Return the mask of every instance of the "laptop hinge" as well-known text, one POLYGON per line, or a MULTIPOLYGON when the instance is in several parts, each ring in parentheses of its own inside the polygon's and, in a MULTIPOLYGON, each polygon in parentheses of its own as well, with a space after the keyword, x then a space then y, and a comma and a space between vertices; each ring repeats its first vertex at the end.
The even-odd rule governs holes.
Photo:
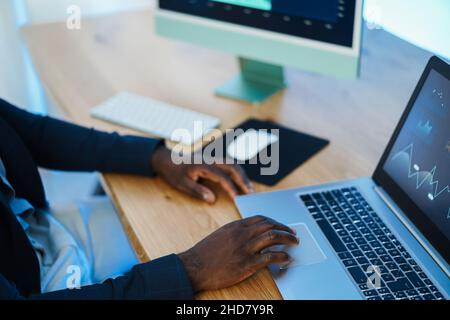
POLYGON ((442 270, 449 278, 450 276, 450 270, 447 269, 445 265, 439 257, 437 257, 430 245, 424 240, 422 235, 417 232, 412 226, 412 224, 397 207, 394 202, 386 193, 381 187, 375 185, 374 190, 380 197, 383 201, 391 210, 414 237, 427 252, 442 270))

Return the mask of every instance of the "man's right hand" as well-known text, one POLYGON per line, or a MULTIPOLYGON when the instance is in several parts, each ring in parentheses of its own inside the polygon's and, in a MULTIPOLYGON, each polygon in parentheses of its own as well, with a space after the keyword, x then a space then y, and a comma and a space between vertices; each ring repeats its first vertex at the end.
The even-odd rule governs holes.
POLYGON ((299 245, 299 240, 292 229, 267 217, 261 216, 256 216, 250 218, 233 222, 219 229, 201 241, 189 250, 179 255, 183 262, 195 292, 220 289, 232 286, 244 280, 271 264, 286 264, 290 262, 290 256, 284 252, 276 252, 264 250, 276 245, 299 245))

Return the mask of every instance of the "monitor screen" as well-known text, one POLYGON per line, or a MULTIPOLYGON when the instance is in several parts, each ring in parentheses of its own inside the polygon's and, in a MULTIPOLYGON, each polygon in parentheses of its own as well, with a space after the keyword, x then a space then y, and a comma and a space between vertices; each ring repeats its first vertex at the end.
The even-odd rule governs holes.
POLYGON ((217 2, 257 9, 291 16, 317 20, 325 22, 335 23, 338 21, 339 7, 339 0, 319 1, 297 0, 299 1, 285 0, 214 0, 217 2))
POLYGON ((432 69, 419 93, 415 102, 386 159, 383 168, 386 173, 409 197, 428 219, 428 223, 432 225, 450 241, 450 104, 450 80, 432 69))
POLYGON ((353 44, 356 6, 356 0, 253 0, 159 0, 159 8, 237 24, 281 33, 352 48, 353 44))

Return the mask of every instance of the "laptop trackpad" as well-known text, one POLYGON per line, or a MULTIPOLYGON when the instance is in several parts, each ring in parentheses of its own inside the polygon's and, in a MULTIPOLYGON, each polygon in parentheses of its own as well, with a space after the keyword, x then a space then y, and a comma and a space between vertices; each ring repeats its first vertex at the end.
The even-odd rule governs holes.
POLYGON ((326 257, 324 253, 311 233, 307 225, 303 223, 288 226, 297 231, 297 235, 300 239, 300 244, 297 246, 276 246, 272 248, 272 250, 283 251, 287 252, 293 260, 289 265, 285 266, 281 266, 280 269, 285 269, 292 268, 298 266, 303 266, 315 264, 325 261, 326 257))

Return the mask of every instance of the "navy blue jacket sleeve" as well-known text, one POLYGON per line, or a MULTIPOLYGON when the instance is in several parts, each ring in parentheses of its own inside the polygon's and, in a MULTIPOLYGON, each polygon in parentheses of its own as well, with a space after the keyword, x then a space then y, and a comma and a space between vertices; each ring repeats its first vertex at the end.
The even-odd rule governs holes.
POLYGON ((48 117, 32 114, 15 107, 0 98, 0 117, 6 121, 17 133, 26 145, 37 165, 45 168, 69 171, 91 171, 123 173, 153 176, 150 160, 152 154, 161 141, 153 139, 134 136, 121 136, 116 133, 106 133, 86 128, 48 117))
POLYGON ((0 274, 0 300, 20 300, 24 299, 20 294, 14 284, 9 281, 0 274))
MULTIPOLYGON (((91 285, 76 289, 57 291, 30 297, 30 299, 43 300, 63 300, 110 299, 159 300, 163 299, 172 300, 190 300, 194 298, 194 294, 183 264, 177 255, 171 255, 143 264, 135 266, 129 273, 115 279, 110 279, 101 284, 91 285)), ((0 275, 0 299, 24 299, 17 291, 13 285, 0 275)))

